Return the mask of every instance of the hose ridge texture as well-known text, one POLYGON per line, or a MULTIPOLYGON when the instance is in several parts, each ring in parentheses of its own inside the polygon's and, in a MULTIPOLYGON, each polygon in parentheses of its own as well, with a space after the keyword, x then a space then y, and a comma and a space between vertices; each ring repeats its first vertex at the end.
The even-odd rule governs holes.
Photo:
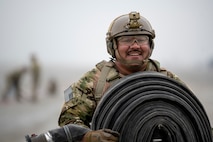
POLYGON ((129 75, 123 78, 108 90, 101 100, 93 116, 91 124, 91 129, 95 130, 103 128, 108 128, 120 132, 120 142, 154 142, 158 141, 167 142, 213 142, 210 123, 207 115, 201 103, 193 93, 193 92, 184 85, 162 74, 155 72, 140 72, 129 75))

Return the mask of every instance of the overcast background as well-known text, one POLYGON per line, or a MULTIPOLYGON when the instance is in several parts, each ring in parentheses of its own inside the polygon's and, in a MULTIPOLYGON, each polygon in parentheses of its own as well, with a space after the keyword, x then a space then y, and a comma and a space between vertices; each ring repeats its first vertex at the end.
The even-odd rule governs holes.
POLYGON ((53 64, 56 65, 64 65, 71 66, 74 62, 74 65, 81 64, 80 66, 87 65, 92 66, 99 61, 103 59, 108 60, 109 56, 106 51, 105 36, 109 26, 113 19, 123 14, 126 14, 132 11, 137 11, 149 20, 156 33, 155 43, 155 47, 152 58, 159 60, 165 66, 175 64, 175 66, 181 66, 185 67, 192 66, 201 66, 205 67, 213 56, 212 40, 213 26, 213 0, 139 0, 135 1, 123 0, 106 0, 108 1, 94 0, 91 1, 83 0, 0 0, 0 64, 14 64, 28 64, 30 54, 35 53, 43 65, 53 64))

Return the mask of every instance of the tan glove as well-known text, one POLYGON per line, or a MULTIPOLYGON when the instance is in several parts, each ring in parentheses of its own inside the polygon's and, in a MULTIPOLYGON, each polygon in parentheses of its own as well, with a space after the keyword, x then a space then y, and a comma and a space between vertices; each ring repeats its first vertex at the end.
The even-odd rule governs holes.
POLYGON ((109 129, 100 129, 102 130, 91 131, 87 132, 84 136, 82 140, 82 142, 118 142, 119 138, 119 133, 115 131, 113 131, 109 129))

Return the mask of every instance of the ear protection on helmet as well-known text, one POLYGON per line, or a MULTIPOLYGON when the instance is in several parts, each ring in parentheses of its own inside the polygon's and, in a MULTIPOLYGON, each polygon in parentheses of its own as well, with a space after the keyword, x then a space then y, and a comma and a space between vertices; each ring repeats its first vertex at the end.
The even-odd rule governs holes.
POLYGON ((116 44, 115 41, 113 42, 112 40, 115 40, 113 39, 111 40, 107 40, 106 39, 107 49, 108 53, 114 58, 115 58, 115 53, 114 44, 116 44))

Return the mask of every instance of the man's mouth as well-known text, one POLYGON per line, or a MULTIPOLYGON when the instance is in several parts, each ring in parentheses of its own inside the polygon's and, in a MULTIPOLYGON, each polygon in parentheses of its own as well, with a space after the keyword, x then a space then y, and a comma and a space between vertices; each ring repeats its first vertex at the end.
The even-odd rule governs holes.
POLYGON ((143 53, 140 51, 129 51, 127 54, 127 55, 132 56, 139 56, 143 53))

